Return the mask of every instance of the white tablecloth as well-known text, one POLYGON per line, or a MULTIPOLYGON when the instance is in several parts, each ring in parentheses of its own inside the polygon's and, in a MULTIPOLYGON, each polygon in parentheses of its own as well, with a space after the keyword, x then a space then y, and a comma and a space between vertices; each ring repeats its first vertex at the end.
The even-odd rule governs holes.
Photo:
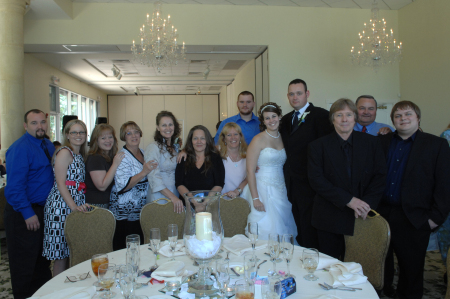
MULTIPOLYGON (((307 281, 302 278, 308 273, 302 268, 301 259, 303 248, 295 245, 293 258, 290 265, 291 273, 296 276, 297 289, 296 293, 288 297, 292 299, 314 299, 318 298, 322 295, 333 295, 342 299, 349 298, 368 299, 379 298, 375 290, 369 282, 354 286, 364 289, 361 291, 352 292, 337 290, 325 291, 317 284, 325 282, 332 284, 332 279, 330 274, 323 270, 317 270, 314 274, 320 278, 316 281, 307 281)), ((33 296, 42 296, 63 289, 71 287, 86 287, 91 286, 96 281, 96 277, 92 273, 90 259, 73 267, 65 271, 48 282, 37 291, 33 296), (85 280, 72 283, 64 283, 65 277, 89 272, 90 271, 92 277, 85 280)), ((157 291, 165 286, 162 284, 156 284, 142 287, 136 291, 136 295, 145 295, 151 298, 169 298, 169 297, 157 291)), ((154 254, 148 249, 148 244, 141 246, 141 269, 147 269, 154 264, 154 254)), ((256 251, 261 261, 268 259, 268 261, 262 265, 258 273, 259 276, 267 275, 267 271, 274 266, 269 257, 263 253, 268 251, 264 249, 256 251)), ((126 250, 120 250, 108 254, 110 263, 121 264, 125 264, 125 256, 126 250)), ((196 271, 197 267, 193 266, 193 261, 186 256, 179 256, 174 259, 184 262, 187 270, 196 271)), ((244 258, 230 253, 230 265, 243 263, 244 258)), ((287 271, 286 262, 276 263, 277 270, 287 271)), ((112 290, 117 293, 116 299, 123 298, 118 288, 113 287, 112 290)), ((170 259, 161 255, 158 264, 166 262, 170 259)), ((227 253, 223 252, 221 256, 225 257, 227 253)))

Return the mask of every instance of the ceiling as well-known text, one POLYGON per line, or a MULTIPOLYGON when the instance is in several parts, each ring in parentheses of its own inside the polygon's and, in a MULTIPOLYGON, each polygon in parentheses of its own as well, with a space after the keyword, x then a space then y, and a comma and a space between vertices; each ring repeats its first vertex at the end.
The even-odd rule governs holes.
MULTIPOLYGON (((228 46, 200 45, 187 45, 187 51, 186 60, 175 66, 163 69, 162 73, 157 73, 153 68, 141 65, 133 60, 129 45, 24 45, 25 52, 70 75, 109 94, 133 94, 137 87, 141 94, 184 94, 195 93, 199 90, 206 94, 218 94, 221 88, 233 82, 236 75, 253 59, 259 56, 267 47, 263 45, 251 46, 242 45, 228 46), (117 67, 123 75, 120 81, 115 77, 112 70, 113 66, 117 67), (209 65, 210 72, 206 80, 202 74, 209 65)), ((291 6, 360 9, 370 9, 374 0, 159 0, 166 4, 225 5, 291 6)), ((30 19, 71 19, 55 0, 31 0, 25 18, 30 19)), ((397 10, 413 2, 415 0, 378 0, 378 8, 386 10, 397 10)), ((75 3, 153 3, 158 0, 71 0, 75 3)))

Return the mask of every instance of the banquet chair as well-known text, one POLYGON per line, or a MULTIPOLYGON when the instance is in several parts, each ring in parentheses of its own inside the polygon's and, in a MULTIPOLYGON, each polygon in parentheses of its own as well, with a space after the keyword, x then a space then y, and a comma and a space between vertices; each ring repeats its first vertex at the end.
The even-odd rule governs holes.
POLYGON ((90 259, 93 255, 101 253, 108 253, 113 251, 113 239, 116 223, 114 215, 109 210, 91 205, 92 210, 84 213, 83 212, 75 211, 69 214, 66 218, 64 231, 70 251, 70 267, 74 266, 82 262, 90 259))
POLYGON ((356 262, 361 264, 364 274, 376 290, 382 290, 384 283, 384 273, 385 261, 391 238, 389 224, 382 216, 372 209, 365 220, 361 218, 355 219, 354 236, 345 236, 345 255, 344 262, 356 262))
POLYGON ((143 244, 149 243, 150 233, 150 228, 159 228, 160 230, 161 241, 168 240, 168 236, 167 229, 169 224, 177 224, 178 228, 178 239, 183 239, 183 232, 185 217, 185 210, 180 214, 174 212, 174 207, 172 202, 168 199, 165 198, 161 198, 147 204, 142 208, 140 216, 140 222, 141 226, 144 236, 143 244), (162 200, 166 203, 157 203, 162 200))
POLYGON ((220 203, 220 214, 224 231, 224 237, 232 237, 237 234, 241 234, 245 235, 245 229, 247 225, 247 219, 249 214, 251 210, 248 201, 241 197, 237 197, 232 199, 225 199, 221 196, 220 203))

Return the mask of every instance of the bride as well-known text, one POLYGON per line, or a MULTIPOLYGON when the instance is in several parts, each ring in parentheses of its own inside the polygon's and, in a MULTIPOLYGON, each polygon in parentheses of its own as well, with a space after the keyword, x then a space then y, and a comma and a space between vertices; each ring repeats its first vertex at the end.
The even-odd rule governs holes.
POLYGON ((263 131, 252 139, 247 151, 247 172, 248 184, 242 193, 242 197, 248 200, 251 206, 251 212, 248 217, 248 222, 258 222, 258 239, 267 240, 270 233, 287 234, 292 234, 296 238, 297 234, 297 230, 292 211, 292 206, 287 197, 287 192, 284 179, 283 170, 283 166, 286 160, 286 155, 283 143, 278 130, 281 118, 281 108, 275 103, 269 102, 262 105, 259 110, 259 114, 260 126, 263 131), (256 173, 254 169, 259 168, 256 173))

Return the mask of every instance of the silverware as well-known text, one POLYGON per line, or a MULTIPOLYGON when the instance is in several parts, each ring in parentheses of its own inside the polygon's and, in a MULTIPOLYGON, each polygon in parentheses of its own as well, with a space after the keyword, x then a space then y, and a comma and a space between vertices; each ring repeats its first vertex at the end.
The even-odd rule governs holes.
POLYGON ((324 285, 328 287, 330 289, 347 290, 349 291, 362 290, 361 288, 356 288, 345 286, 332 286, 328 284, 325 282, 324 281, 324 285))
POLYGON ((230 251, 227 251, 227 255, 225 259, 227 261, 231 260, 229 258, 230 251))
POLYGON ((327 290, 331 290, 329 288, 324 285, 320 283, 318 283, 320 287, 324 288, 322 289, 329 291, 327 290))
POLYGON ((233 273, 237 276, 239 277, 240 276, 239 272, 238 274, 232 266, 231 268, 230 268, 233 273))
POLYGON ((260 268, 260 266, 266 262, 268 261, 266 260, 262 261, 257 267, 255 277, 259 276, 257 275, 258 271, 260 268))

